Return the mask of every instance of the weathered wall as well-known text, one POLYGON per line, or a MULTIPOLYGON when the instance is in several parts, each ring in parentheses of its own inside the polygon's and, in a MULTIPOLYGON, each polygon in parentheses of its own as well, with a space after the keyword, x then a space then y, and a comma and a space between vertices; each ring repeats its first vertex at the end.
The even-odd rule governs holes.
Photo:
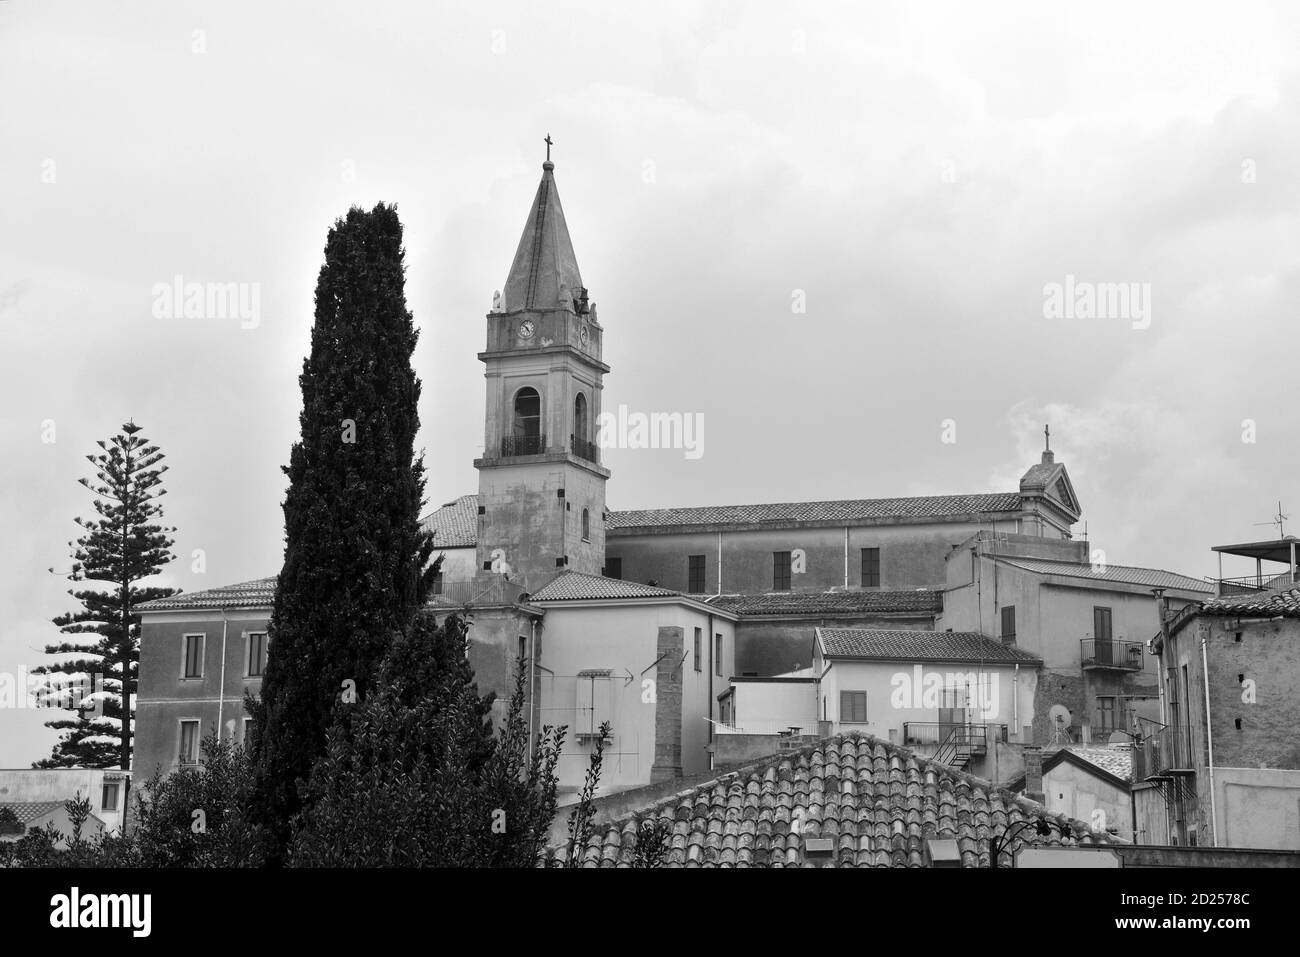
POLYGON ((732 692, 733 726, 746 732, 771 735, 791 727, 814 728, 819 718, 819 704, 816 679, 767 681, 736 681, 732 692))
POLYGON ((1218 830, 1217 838, 1219 846, 1300 850, 1300 770, 1287 770, 1216 766, 1214 771, 1218 830))
POLYGON ((914 616, 878 615, 854 615, 776 620, 769 618, 742 618, 737 627, 736 666, 740 675, 763 676, 774 675, 809 666, 812 659, 815 627, 889 629, 926 629, 934 626, 934 615, 919 614, 914 616))
POLYGON ((1116 829, 1114 833, 1129 842, 1133 837, 1132 811, 1128 792, 1064 760, 1043 775, 1043 789, 1048 809, 1089 824, 1096 830, 1116 829))

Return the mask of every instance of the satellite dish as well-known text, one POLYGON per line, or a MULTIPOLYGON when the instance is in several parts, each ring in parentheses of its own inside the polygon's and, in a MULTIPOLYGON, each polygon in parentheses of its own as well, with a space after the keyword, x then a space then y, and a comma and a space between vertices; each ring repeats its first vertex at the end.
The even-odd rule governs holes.
POLYGON ((1072 718, 1071 713, 1065 705, 1055 704, 1049 710, 1048 716, 1052 727, 1051 743, 1071 743, 1072 739, 1069 730, 1072 718))
POLYGON ((1131 739, 1126 733, 1119 731, 1114 731, 1108 736, 1107 743, 1111 745, 1120 744, 1127 744, 1131 743, 1131 739))

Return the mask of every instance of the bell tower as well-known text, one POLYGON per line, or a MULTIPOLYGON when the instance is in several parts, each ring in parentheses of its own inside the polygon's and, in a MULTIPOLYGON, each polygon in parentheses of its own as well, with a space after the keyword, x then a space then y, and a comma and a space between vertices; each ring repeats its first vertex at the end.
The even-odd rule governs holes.
POLYGON ((596 439, 604 374, 610 370, 602 361, 603 331, 581 278, 554 179, 549 134, 543 173, 503 290, 495 294, 487 322, 487 346, 478 357, 486 366, 486 413, 484 454, 474 463, 479 472, 477 555, 480 575, 504 575, 531 593, 565 569, 594 574, 602 573, 605 553, 605 484, 610 472, 600 465, 596 439))

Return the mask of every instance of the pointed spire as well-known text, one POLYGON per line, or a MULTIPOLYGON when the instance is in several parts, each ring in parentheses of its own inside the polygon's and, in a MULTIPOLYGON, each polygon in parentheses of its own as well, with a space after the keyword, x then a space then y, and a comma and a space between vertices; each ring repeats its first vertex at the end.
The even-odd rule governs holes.
POLYGON ((547 142, 548 159, 543 164, 543 174, 503 291, 503 310, 510 312, 527 309, 572 308, 573 302, 583 295, 582 282, 553 175, 554 165, 549 159, 551 141, 548 133, 547 142))

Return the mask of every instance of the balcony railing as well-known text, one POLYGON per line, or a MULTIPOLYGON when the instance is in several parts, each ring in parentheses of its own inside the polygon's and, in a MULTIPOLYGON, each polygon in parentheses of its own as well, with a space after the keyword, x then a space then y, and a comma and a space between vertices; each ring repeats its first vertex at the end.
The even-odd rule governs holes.
POLYGON ((1178 727, 1166 727, 1151 732, 1144 736, 1139 747, 1134 750, 1134 780, 1139 781, 1178 774, 1192 774, 1195 770, 1190 751, 1187 729, 1178 727))
POLYGON ((1247 594, 1282 587, 1296 582, 1289 570, 1278 573, 1271 573, 1231 578, 1214 579, 1218 589, 1218 596, 1240 594, 1247 594))
POLYGON ((598 445, 594 442, 579 438, 575 436, 571 436, 571 448, 574 455, 585 460, 595 463, 599 463, 598 454, 598 445))
POLYGON ((1089 638, 1081 640, 1081 663, 1084 668, 1103 668, 1138 671, 1143 668, 1143 645, 1139 642, 1089 638))
POLYGON ((964 728, 967 732, 965 736, 976 748, 984 747, 987 741, 992 740, 1004 743, 1008 741, 1008 726, 1004 724, 957 724, 933 722, 903 722, 903 745, 910 746, 939 745, 949 738, 955 728, 964 728))
POLYGON ((543 433, 535 435, 519 435, 503 437, 501 443, 501 457, 507 457, 542 454, 547 448, 546 437, 543 433))
POLYGON ((463 606, 471 605, 510 604, 518 602, 524 593, 524 588, 503 578, 498 578, 484 581, 479 580, 443 582, 440 592, 435 593, 432 600, 439 605, 463 606))

